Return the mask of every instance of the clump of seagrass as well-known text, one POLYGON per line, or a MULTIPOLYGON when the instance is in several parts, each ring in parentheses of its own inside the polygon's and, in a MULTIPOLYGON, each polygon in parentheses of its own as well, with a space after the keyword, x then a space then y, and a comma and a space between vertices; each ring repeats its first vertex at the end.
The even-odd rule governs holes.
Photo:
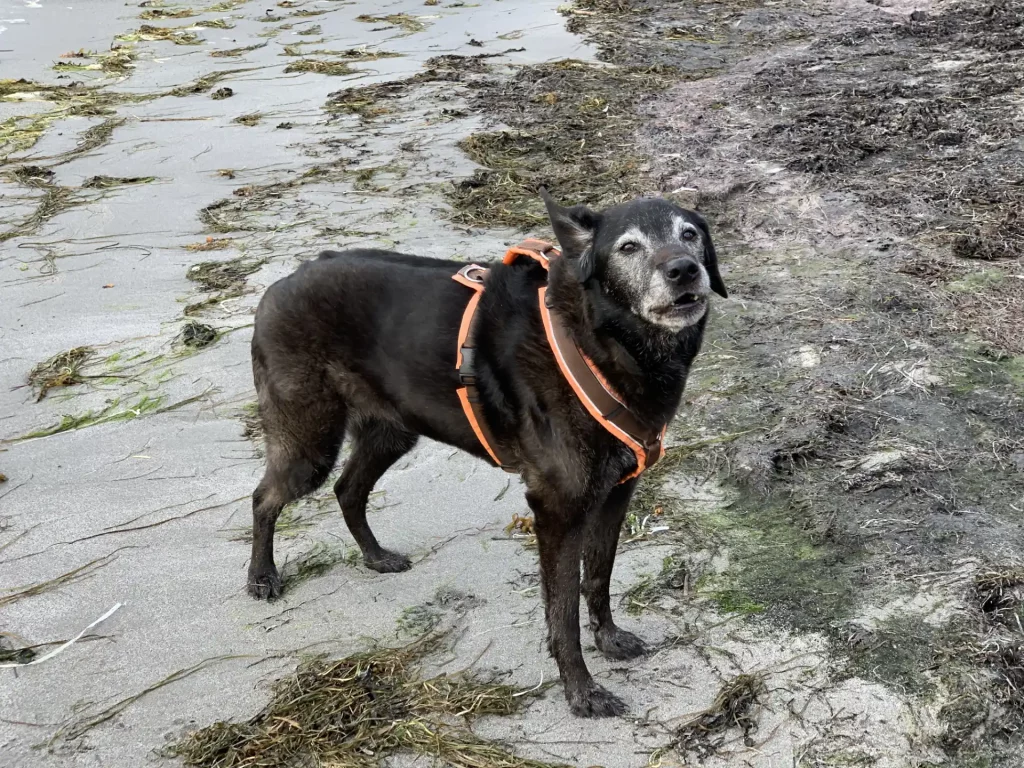
POLYGON ((973 649, 975 657, 995 672, 995 697, 1006 709, 1007 727, 1016 731, 1024 727, 1024 568, 1018 565, 992 569, 975 576, 973 595, 981 611, 988 629, 983 639, 974 643, 973 649))
POLYGON ((211 326, 192 320, 185 323, 179 336, 181 343, 187 347, 195 349, 205 348, 214 342, 218 337, 218 332, 211 326))
POLYGON ((292 63, 287 66, 284 71, 287 73, 312 73, 329 75, 334 76, 340 76, 352 74, 356 72, 346 61, 328 61, 315 59, 305 58, 292 63))
POLYGON ((72 386, 84 382, 81 370, 86 361, 93 355, 93 349, 87 346, 71 348, 37 365, 28 373, 28 383, 33 387, 37 394, 36 402, 41 401, 50 389, 72 386))
POLYGON ((265 264, 263 260, 248 260, 241 257, 221 262, 203 262, 193 265, 186 274, 187 278, 198 286, 201 291, 214 294, 201 301, 187 305, 184 311, 185 316, 191 316, 227 300, 242 296, 246 290, 246 277, 260 269, 265 264))
POLYGON ((187 765, 208 768, 234 768, 244 766, 331 766, 335 768, 375 768, 399 753, 421 755, 456 768, 553 768, 550 764, 518 757, 501 746, 478 738, 464 724, 478 715, 508 715, 520 711, 527 697, 513 686, 480 680, 467 673, 422 679, 416 666, 422 657, 438 647, 441 636, 432 634, 402 648, 373 650, 337 660, 316 659, 302 663, 296 672, 278 683, 268 706, 245 723, 218 723, 191 734, 169 749, 187 765))
POLYGON ((369 14, 363 14, 356 17, 356 21, 368 23, 389 24, 393 26, 400 27, 403 31, 403 36, 411 35, 424 30, 427 25, 422 21, 406 13, 398 13, 384 16, 376 16, 369 14))
POLYGON ((989 621, 1024 634, 1024 567, 1007 567, 1009 568, 987 571, 976 576, 974 584, 974 594, 978 605, 989 621))
POLYGON ((757 729, 755 707, 766 692, 763 676, 759 674, 740 674, 723 685, 711 706, 691 719, 677 730, 675 746, 682 755, 693 751, 701 761, 714 755, 725 741, 725 733, 734 727, 742 730, 744 743, 752 747, 751 733, 757 729))
POLYGON ((536 188, 546 186, 558 199, 602 207, 639 195, 646 187, 647 162, 631 149, 638 103, 669 86, 672 80, 667 71, 654 68, 607 68, 570 59, 525 68, 508 81, 496 81, 477 90, 474 102, 521 129, 473 133, 458 145, 480 167, 471 178, 456 183, 446 190, 453 209, 453 221, 473 226, 503 225, 524 230, 547 225, 547 218, 536 188))

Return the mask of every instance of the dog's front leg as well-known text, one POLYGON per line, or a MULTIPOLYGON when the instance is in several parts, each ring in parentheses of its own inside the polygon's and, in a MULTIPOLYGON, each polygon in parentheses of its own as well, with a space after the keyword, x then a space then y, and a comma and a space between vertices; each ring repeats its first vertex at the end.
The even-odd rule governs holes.
POLYGON ((531 491, 526 497, 534 514, 539 553, 548 632, 549 649, 557 664, 571 711, 580 717, 604 717, 625 713, 625 706, 621 700, 596 683, 590 675, 583 658, 580 637, 579 611, 580 589, 580 561, 584 534, 585 504, 565 509, 553 509, 551 503, 531 491))
POLYGON ((633 658, 643 654, 646 648, 642 640, 635 635, 616 626, 613 619, 610 606, 610 580, 621 528, 636 484, 636 479, 614 487, 602 506, 587 518, 583 553, 584 569, 584 579, 583 590, 587 599, 590 627, 594 633, 596 647, 607 657, 618 660, 633 658))

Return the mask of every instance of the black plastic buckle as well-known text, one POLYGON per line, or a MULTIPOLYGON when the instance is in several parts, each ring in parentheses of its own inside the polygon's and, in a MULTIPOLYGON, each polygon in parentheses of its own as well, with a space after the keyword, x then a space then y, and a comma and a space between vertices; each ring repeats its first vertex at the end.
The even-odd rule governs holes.
POLYGON ((475 348, 463 346, 460 351, 462 358, 462 364, 458 371, 459 378, 462 384, 471 386, 475 385, 476 374, 475 369, 475 348))

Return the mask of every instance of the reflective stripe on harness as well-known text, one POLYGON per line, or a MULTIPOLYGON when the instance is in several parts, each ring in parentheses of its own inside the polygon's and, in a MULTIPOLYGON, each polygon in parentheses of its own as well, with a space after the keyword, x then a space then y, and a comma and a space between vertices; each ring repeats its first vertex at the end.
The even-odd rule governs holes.
POLYGON ((478 304, 484 288, 483 280, 489 270, 476 264, 470 264, 460 270, 452 279, 474 290, 464 312, 459 331, 456 366, 462 386, 456 391, 464 412, 478 440, 495 463, 507 472, 517 471, 500 460, 494 448, 495 441, 488 427, 476 383, 475 354, 475 326, 473 321, 478 304))
MULTIPOLYGON (((562 322, 551 312, 546 300, 546 285, 538 288, 538 304, 547 339, 560 370, 580 401, 595 420, 612 435, 629 447, 636 457, 637 468, 620 479, 620 484, 637 477, 664 455, 663 441, 667 425, 658 430, 650 430, 639 421, 593 362, 577 346, 562 322)), ((486 423, 476 384, 474 318, 488 270, 472 263, 460 270, 452 279, 475 290, 463 315, 459 334, 456 366, 463 386, 458 392, 463 409, 476 436, 495 463, 507 471, 514 472, 513 468, 502 461, 495 450, 495 441, 486 423)), ((538 240, 527 240, 508 250, 502 263, 509 266, 522 257, 532 258, 548 270, 549 259, 561 255, 552 245, 538 240)))

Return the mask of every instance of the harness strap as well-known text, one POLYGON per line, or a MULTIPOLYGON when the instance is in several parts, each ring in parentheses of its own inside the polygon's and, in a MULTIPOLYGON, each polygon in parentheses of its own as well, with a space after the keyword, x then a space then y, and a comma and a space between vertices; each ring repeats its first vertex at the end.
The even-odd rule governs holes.
POLYGON ((550 243, 534 239, 528 239, 509 249, 501 262, 505 265, 510 265, 516 262, 521 255, 534 259, 546 269, 548 269, 550 258, 559 256, 560 252, 550 243))
POLYGON ((464 412, 477 438, 495 464, 508 472, 515 472, 515 469, 505 464, 499 457, 495 449, 496 441, 487 423, 476 383, 475 354, 475 329, 474 316, 484 288, 483 280, 489 270, 476 264, 469 264, 452 277, 457 282, 474 290, 464 312, 459 331, 456 366, 462 386, 456 391, 464 412))
POLYGON ((636 469, 622 478, 620 484, 639 476, 644 470, 658 461, 664 455, 663 440, 667 425, 660 430, 652 430, 641 424, 590 358, 583 353, 571 338, 564 324, 551 312, 546 300, 546 285, 538 289, 540 312, 549 344, 561 371, 583 405, 599 424, 633 451, 637 464, 636 469))
MULTIPOLYGON (((655 431, 641 424, 623 399, 607 381, 596 365, 579 348, 560 319, 551 312, 546 300, 546 285, 538 289, 539 308, 548 341, 560 370, 585 408, 602 427, 632 450, 636 458, 637 468, 620 479, 620 484, 639 476, 644 470, 657 462, 664 454, 663 442, 667 426, 655 431)), ((452 279, 474 290, 464 313, 459 333, 457 361, 456 366, 463 386, 458 393, 465 414, 478 439, 497 465, 509 472, 516 471, 501 461, 494 449, 495 440, 487 425, 476 384, 476 375, 474 366, 475 332, 474 315, 482 293, 488 269, 472 263, 461 269, 452 279)), ((560 256, 559 251, 549 243, 531 239, 509 249, 501 263, 508 265, 523 257, 531 258, 548 270, 550 258, 560 256)))

